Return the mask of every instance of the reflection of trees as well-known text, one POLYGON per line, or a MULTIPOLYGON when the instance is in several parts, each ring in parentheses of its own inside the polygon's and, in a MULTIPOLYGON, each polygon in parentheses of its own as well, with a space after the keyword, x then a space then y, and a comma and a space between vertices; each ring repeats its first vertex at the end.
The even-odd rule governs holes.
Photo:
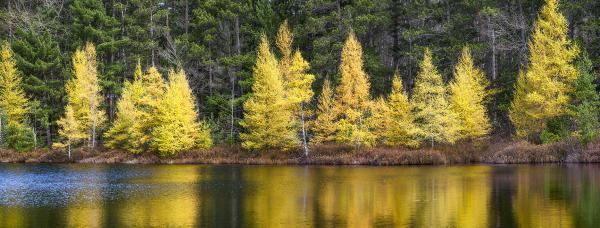
POLYGON ((108 210, 115 210, 118 217, 113 221, 118 222, 115 226, 128 227, 182 227, 180 226, 190 227, 199 223, 196 218, 199 201, 194 185, 200 178, 198 170, 198 166, 156 166, 151 169, 150 178, 144 177, 141 179, 132 179, 128 184, 138 184, 141 186, 151 186, 151 189, 125 189, 122 191, 133 191, 136 193, 126 195, 110 205, 108 210))
MULTIPOLYGON (((562 166, 496 166, 414 167, 296 167, 274 166, 154 166, 130 168, 100 168, 107 176, 93 180, 97 187, 67 188, 71 197, 64 208, 34 208, 0 205, 0 227, 37 227, 50 225, 79 227, 118 226, 186 227, 193 226, 228 227, 300 227, 311 226, 326 227, 339 226, 362 227, 516 227, 596 227, 600 220, 600 166, 579 165, 566 169, 562 166), (122 176, 125 171, 134 173, 122 179, 111 179, 115 176, 122 176)), ((17 195, 13 202, 26 202, 31 195, 17 195)))
POLYGON ((572 190, 570 200, 575 216, 575 227, 597 227, 600 222, 600 166, 596 165, 574 165, 570 167, 568 177, 570 186, 572 186, 572 190))
POLYGON ((515 175, 517 189, 513 204, 514 209, 519 227, 573 227, 573 220, 572 213, 565 196, 569 193, 565 190, 569 187, 566 182, 565 171, 563 167, 546 167, 522 166, 517 168, 515 175))
POLYGON ((308 173, 301 167, 246 167, 242 173, 244 182, 248 183, 252 183, 252 189, 245 193, 243 203, 246 226, 255 227, 279 227, 284 226, 288 227, 301 226, 307 222, 306 219, 310 217, 305 213, 312 210, 306 200, 312 197, 307 189, 313 181, 308 173))
POLYGON ((489 211, 490 189, 491 191, 489 180, 490 167, 484 166, 470 166, 468 167, 449 167, 425 169, 422 174, 422 178, 418 179, 419 187, 419 197, 423 200, 418 205, 418 209, 416 213, 416 223, 418 227, 487 227, 489 211))
POLYGON ((244 201, 245 218, 252 220, 251 226, 271 227, 312 225, 329 227, 334 226, 370 227, 374 226, 461 227, 487 227, 490 194, 489 175, 489 167, 483 166, 440 168, 421 167, 411 168, 320 167, 303 168, 283 167, 256 168, 252 167, 243 170, 244 181, 252 184, 256 189, 246 193, 244 201))

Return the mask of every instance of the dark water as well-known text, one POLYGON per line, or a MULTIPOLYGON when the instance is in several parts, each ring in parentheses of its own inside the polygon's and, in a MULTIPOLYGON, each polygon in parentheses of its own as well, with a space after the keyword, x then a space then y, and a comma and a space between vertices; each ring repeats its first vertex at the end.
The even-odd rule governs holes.
POLYGON ((403 167, 314 167, 174 165, 42 165, 0 164, 0 227, 35 227, 58 226, 83 227, 185 227, 196 226, 219 227, 347 227, 600 227, 600 165, 495 166, 403 167))

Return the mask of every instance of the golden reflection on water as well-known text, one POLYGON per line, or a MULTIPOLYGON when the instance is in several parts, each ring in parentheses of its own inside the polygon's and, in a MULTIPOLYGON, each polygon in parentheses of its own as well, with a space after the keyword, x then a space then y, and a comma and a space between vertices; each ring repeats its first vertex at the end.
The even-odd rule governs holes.
POLYGON ((109 166, 99 168, 96 172, 107 175, 91 180, 104 183, 92 188, 72 188, 68 194, 71 198, 62 206, 19 206, 19 202, 25 202, 26 198, 18 198, 19 194, 6 194, 15 205, 0 205, 0 227, 62 226, 71 227, 185 227, 201 226, 224 227, 304 227, 308 226, 329 227, 341 226, 356 227, 504 227, 508 226, 531 227, 594 227, 600 215, 600 206, 595 206, 600 200, 598 175, 587 175, 596 169, 569 171, 560 167, 515 166, 511 167, 478 166, 422 167, 339 167, 233 166, 148 166, 139 174, 116 180, 111 180, 109 166))

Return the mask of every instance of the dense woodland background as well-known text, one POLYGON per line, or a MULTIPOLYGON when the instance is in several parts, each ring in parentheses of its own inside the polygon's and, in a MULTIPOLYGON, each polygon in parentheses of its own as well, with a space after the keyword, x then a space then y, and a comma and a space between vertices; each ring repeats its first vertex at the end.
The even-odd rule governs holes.
MULTIPOLYGON (((419 62, 425 47, 433 51, 434 61, 446 81, 451 80, 453 68, 464 46, 469 45, 478 66, 484 69, 494 91, 489 110, 495 134, 506 135, 513 132, 508 116, 515 80, 519 69, 528 62, 527 42, 531 33, 531 27, 544 0, 480 0, 440 0, 418 1, 396 0, 138 0, 3 0, 0 4, 0 40, 8 40, 11 44, 17 60, 17 67, 23 74, 24 89, 30 98, 39 102, 31 114, 30 124, 49 144, 57 134, 56 120, 61 117, 66 103, 64 85, 71 77, 71 55, 87 41, 96 43, 99 61, 99 75, 106 102, 105 107, 109 120, 114 120, 117 102, 124 81, 133 79, 135 65, 139 59, 144 67, 156 66, 164 74, 170 67, 183 66, 196 97, 201 117, 212 125, 214 142, 237 141, 243 111, 242 104, 251 89, 252 73, 258 44, 262 33, 274 38, 280 23, 287 19, 294 35, 294 47, 300 50, 311 65, 310 71, 316 76, 313 91, 320 91, 325 77, 339 83, 339 69, 341 48, 351 29, 355 32, 364 49, 365 66, 371 82, 371 95, 377 97, 390 91, 393 73, 397 68, 410 95, 414 84, 419 62)), ((600 62, 600 2, 593 0, 562 0, 559 5, 569 24, 569 36, 588 52, 597 67, 600 62)))

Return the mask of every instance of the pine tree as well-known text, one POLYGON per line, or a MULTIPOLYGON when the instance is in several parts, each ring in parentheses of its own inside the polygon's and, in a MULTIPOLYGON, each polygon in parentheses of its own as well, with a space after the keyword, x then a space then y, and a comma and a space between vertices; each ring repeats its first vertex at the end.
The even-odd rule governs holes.
POLYGON ((98 67, 100 72, 97 76, 104 91, 108 94, 112 95, 117 94, 121 89, 120 77, 124 74, 125 65, 119 60, 122 58, 115 58, 119 49, 131 45, 129 39, 117 39, 124 37, 117 35, 122 31, 117 20, 108 13, 105 7, 105 2, 101 0, 74 0, 69 2, 70 22, 69 20, 70 28, 70 34, 68 46, 72 48, 70 51, 83 46, 88 42, 93 43, 97 45, 97 57, 99 61, 98 67))
MULTIPOLYGON (((85 135, 88 140, 88 146, 93 149, 96 145, 96 138, 99 130, 106 120, 105 114, 101 107, 103 100, 97 74, 96 52, 93 44, 88 43, 83 50, 77 50, 73 56, 73 77, 67 84, 67 89, 68 102, 67 107, 71 108, 76 122, 80 129, 75 135, 85 135)), ((59 125, 63 130, 62 132, 67 132, 72 133, 72 131, 65 131, 64 129, 70 127, 65 125, 70 122, 65 119, 61 121, 59 125)), ((74 137, 62 134, 62 136, 68 139, 74 137)), ((71 118, 66 116, 63 118, 71 118)))
POLYGON ((475 67, 469 47, 465 47, 462 52, 460 59, 454 70, 454 81, 449 85, 450 95, 450 102, 452 111, 457 114, 459 125, 458 139, 466 139, 470 140, 479 138, 488 134, 491 128, 487 114, 485 105, 486 93, 485 89, 489 83, 485 77, 483 71, 475 67))
POLYGON ((0 51, 0 124, 0 135, 1 143, 7 147, 13 149, 20 151, 25 150, 30 148, 32 144, 31 136, 31 132, 26 123, 26 115, 28 111, 28 100, 22 87, 22 78, 16 67, 16 63, 10 45, 6 42, 2 44, 0 51))
POLYGON ((432 62, 432 55, 430 50, 426 48, 417 78, 413 94, 413 102, 415 113, 416 122, 422 133, 422 139, 431 142, 432 147, 435 142, 442 143, 453 143, 456 139, 458 127, 457 115, 451 111, 445 86, 442 77, 435 67, 432 62))
POLYGON ((157 126, 152 132, 152 140, 151 145, 160 155, 165 156, 173 155, 181 151, 188 150, 194 148, 207 149, 212 146, 212 141, 210 131, 205 123, 197 121, 197 116, 195 100, 183 70, 178 70, 177 72, 173 71, 169 72, 169 82, 165 93, 158 106, 156 115, 158 122, 157 126))
POLYGON ((289 109, 289 105, 285 98, 285 91, 281 75, 276 58, 270 50, 266 36, 263 35, 258 50, 256 62, 253 73, 254 79, 254 83, 252 87, 252 94, 244 104, 244 118, 240 124, 246 129, 245 133, 239 134, 242 141, 242 146, 247 149, 256 150, 271 148, 281 148, 286 149, 291 147, 296 144, 298 140, 293 130, 293 116, 289 109))
POLYGON ((385 105, 385 107, 381 108, 382 112, 375 112, 374 115, 379 121, 378 131, 381 138, 383 138, 383 143, 390 146, 396 146, 401 145, 411 147, 418 147, 420 143, 418 137, 420 132, 414 122, 414 117, 412 111, 412 106, 409 102, 407 94, 403 90, 402 82, 397 72, 393 77, 392 86, 392 90, 387 101, 377 106, 385 105))
POLYGON ((558 0, 546 0, 546 4, 542 8, 534 25, 533 33, 529 42, 530 62, 525 73, 519 76, 513 101, 511 105, 510 118, 516 129, 516 135, 521 138, 540 134, 546 127, 546 123, 551 119, 565 114, 567 110, 566 106, 570 99, 568 94, 571 90, 571 82, 577 78, 576 69, 571 63, 578 54, 578 50, 568 38, 568 22, 558 9, 558 0))
POLYGON ((25 92, 32 101, 36 101, 41 105, 36 109, 32 109, 33 113, 30 124, 35 130, 42 129, 46 131, 40 134, 46 136, 46 145, 51 147, 52 141, 52 137, 57 133, 55 121, 62 115, 63 110, 64 84, 65 68, 62 63, 61 51, 58 44, 52 36, 46 32, 39 33, 32 30, 28 31, 18 30, 17 33, 20 39, 13 39, 12 44, 19 71, 23 73, 23 88, 25 92))
POLYGON ((577 127, 576 135, 581 143, 585 146, 597 138, 600 133, 600 126, 598 113, 600 104, 600 97, 596 89, 595 81, 597 77, 594 73, 592 63, 586 52, 583 52, 578 60, 576 64, 578 75, 573 84, 574 89, 571 95, 573 99, 571 107, 572 113, 573 111, 575 123, 577 127))
POLYGON ((340 66, 341 80, 336 92, 335 109, 338 115, 336 140, 341 143, 346 143, 358 146, 364 145, 369 146, 373 144, 375 140, 375 136, 369 131, 369 123, 366 121, 368 117, 371 103, 369 91, 370 85, 368 77, 363 68, 362 48, 355 36, 353 32, 351 32, 342 50, 341 64, 340 66))
POLYGON ((322 144, 331 143, 335 142, 336 128, 337 130, 336 119, 336 114, 334 108, 333 92, 331 88, 329 80, 326 79, 324 83, 323 82, 323 87, 318 101, 316 113, 316 118, 311 125, 311 129, 313 133, 312 144, 322 144))

